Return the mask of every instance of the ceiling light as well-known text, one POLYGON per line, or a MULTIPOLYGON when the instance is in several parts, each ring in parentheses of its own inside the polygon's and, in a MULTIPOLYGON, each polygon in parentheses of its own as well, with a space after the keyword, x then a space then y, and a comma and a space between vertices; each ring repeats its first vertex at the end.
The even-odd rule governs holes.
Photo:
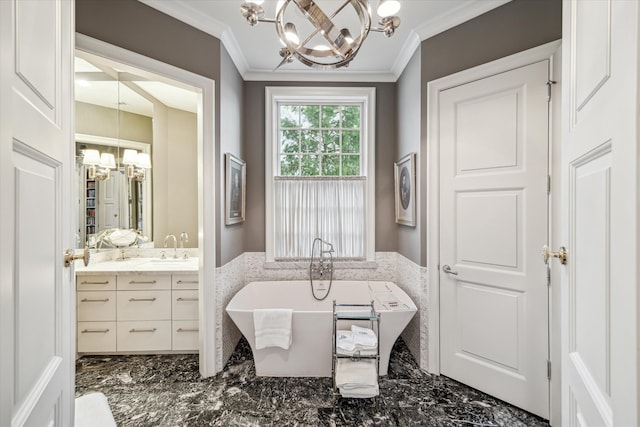
POLYGON ((377 11, 378 16, 383 18, 395 15, 400 9, 400 2, 397 0, 379 0, 377 11))
POLYGON ((400 19, 395 15, 401 6, 398 0, 378 0, 378 14, 383 18, 380 22, 381 27, 372 27, 370 0, 345 0, 333 11, 324 11, 318 3, 323 3, 325 7, 333 2, 318 0, 279 0, 276 6, 276 17, 272 19, 264 18, 264 9, 261 5, 262 1, 250 0, 242 3, 240 7, 241 14, 252 27, 259 22, 274 23, 280 41, 284 47, 279 50, 282 60, 276 68, 291 62, 295 58, 305 65, 315 68, 338 68, 347 66, 353 60, 370 31, 382 32, 389 38, 400 24, 400 19), (342 28, 338 28, 333 21, 334 17, 339 20, 342 28), (310 29, 300 35, 296 28, 310 29), (356 14, 343 11, 350 6, 356 14), (318 43, 320 39, 327 44, 318 43))

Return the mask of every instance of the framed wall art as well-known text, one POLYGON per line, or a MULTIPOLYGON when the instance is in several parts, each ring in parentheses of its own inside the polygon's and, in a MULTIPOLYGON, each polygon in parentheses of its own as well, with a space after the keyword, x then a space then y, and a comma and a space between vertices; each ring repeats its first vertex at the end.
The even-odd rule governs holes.
POLYGON ((226 193, 225 225, 229 225, 244 222, 245 218, 246 181, 246 166, 245 162, 229 153, 225 153, 226 185, 225 187, 226 193))
POLYGON ((416 175, 415 169, 416 157, 416 153, 410 153, 395 163, 394 168, 395 192, 395 211, 396 223, 413 227, 416 227, 416 175))

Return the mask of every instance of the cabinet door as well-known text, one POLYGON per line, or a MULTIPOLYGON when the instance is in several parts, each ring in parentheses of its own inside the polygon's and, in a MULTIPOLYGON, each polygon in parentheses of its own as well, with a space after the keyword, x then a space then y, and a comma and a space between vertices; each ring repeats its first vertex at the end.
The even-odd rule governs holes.
POLYGON ((82 275, 78 274, 76 280, 76 290, 79 291, 100 290, 98 291, 116 290, 116 275, 82 275))
POLYGON ((77 319, 79 322, 84 321, 116 321, 116 291, 84 291, 82 292, 77 292, 77 319))
POLYGON ((199 320, 174 320, 172 323, 172 349, 178 351, 197 351, 199 346, 199 320))
POLYGON ((77 322, 77 349, 78 353, 95 352, 116 352, 116 322, 77 322))
POLYGON ((172 293, 172 320, 198 320, 198 290, 174 290, 172 293))
POLYGON ((148 274, 119 274, 117 277, 117 289, 125 291, 136 290, 144 290, 171 289, 171 275, 167 274, 148 274))
POLYGON ((172 289, 176 290, 177 289, 198 289, 199 283, 199 277, 197 273, 193 274, 174 274, 172 277, 172 289))
POLYGON ((144 320, 171 320, 171 291, 159 290, 161 291, 117 291, 117 321, 144 320))
POLYGON ((171 349, 171 321, 125 321, 117 323, 117 349, 119 352, 124 351, 158 351, 171 349))

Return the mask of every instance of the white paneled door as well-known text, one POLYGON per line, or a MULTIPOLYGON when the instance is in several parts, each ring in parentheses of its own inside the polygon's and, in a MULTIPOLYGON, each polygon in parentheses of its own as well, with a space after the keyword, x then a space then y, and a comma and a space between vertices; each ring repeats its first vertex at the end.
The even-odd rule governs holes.
POLYGON ((442 91, 439 101, 440 157, 440 347, 441 373, 546 418, 549 418, 548 341, 548 292, 546 270, 540 256, 540 249, 546 243, 548 234, 548 100, 549 60, 539 62, 442 91))
POLYGON ((73 322, 74 312, 71 269, 64 267, 64 249, 74 244, 72 224, 75 214, 72 201, 74 195, 72 151, 73 125, 73 2, 69 0, 0 0, 0 193, 0 376, 0 426, 69 426, 73 424, 74 343, 73 322))
POLYGON ((638 189, 638 51, 639 5, 638 1, 599 0, 595 1, 565 1, 563 11, 563 118, 562 168, 563 176, 562 238, 568 249, 567 267, 553 264, 563 272, 561 304, 562 316, 562 426, 638 426, 640 421, 638 414, 638 262, 638 189))

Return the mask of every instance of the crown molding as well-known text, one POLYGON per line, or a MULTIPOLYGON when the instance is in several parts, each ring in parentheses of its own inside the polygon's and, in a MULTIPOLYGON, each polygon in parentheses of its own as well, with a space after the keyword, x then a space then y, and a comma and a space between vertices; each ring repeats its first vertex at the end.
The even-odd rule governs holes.
POLYGON ((393 72, 366 72, 339 70, 333 70, 329 72, 320 70, 287 71, 281 69, 279 70, 255 70, 249 71, 243 75, 243 79, 247 81, 286 81, 309 82, 364 82, 375 83, 396 82, 398 77, 393 72))
POLYGON ((405 68, 421 44, 421 40, 417 33, 412 30, 410 34, 407 38, 403 46, 397 56, 393 64, 391 69, 397 80, 402 74, 405 68))
POLYGON ((512 0, 484 0, 482 1, 469 2, 461 4, 447 13, 442 15, 435 16, 427 20, 421 25, 414 30, 422 41, 427 39, 472 19, 498 7, 510 2, 512 0))

